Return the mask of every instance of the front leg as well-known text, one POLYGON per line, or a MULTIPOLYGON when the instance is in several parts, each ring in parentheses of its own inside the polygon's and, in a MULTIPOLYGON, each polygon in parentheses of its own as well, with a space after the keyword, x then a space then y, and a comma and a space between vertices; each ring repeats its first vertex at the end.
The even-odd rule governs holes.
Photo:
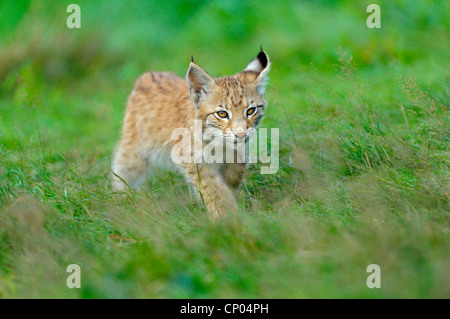
POLYGON ((225 183, 235 192, 236 196, 241 186, 248 169, 248 165, 245 163, 223 163, 221 169, 221 170, 225 183))
POLYGON ((207 208, 208 212, 212 214, 214 218, 218 218, 224 215, 228 211, 237 209, 237 203, 232 192, 223 179, 219 171, 216 170, 212 165, 203 163, 204 164, 197 164, 194 163, 190 164, 184 164, 181 166, 184 172, 186 177, 195 187, 201 200, 207 208))

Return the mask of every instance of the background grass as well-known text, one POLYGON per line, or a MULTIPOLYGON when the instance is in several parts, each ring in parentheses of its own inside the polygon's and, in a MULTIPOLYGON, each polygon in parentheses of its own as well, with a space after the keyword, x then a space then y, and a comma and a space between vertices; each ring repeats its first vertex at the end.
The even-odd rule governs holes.
POLYGON ((15 1, 1 4, 0 23, 0 298, 187 298, 349 298, 450 297, 449 253, 449 26, 449 1, 376 1, 381 7, 382 29, 366 28, 366 6, 374 1, 78 1, 82 15, 82 29, 67 29, 66 24, 68 1, 15 1), (257 53, 261 44, 273 61, 267 96, 270 105, 262 127, 280 127, 280 169, 276 175, 260 175, 258 165, 254 165, 241 192, 240 212, 215 223, 195 204, 181 175, 162 171, 151 177, 142 190, 121 194, 113 193, 108 181, 111 154, 119 137, 125 102, 136 78, 146 70, 171 70, 183 77, 191 56, 212 75, 218 76, 240 72, 257 53), (66 267, 75 262, 82 269, 82 289, 66 288, 66 267), (381 265, 381 289, 366 288, 366 267, 373 263, 381 265))

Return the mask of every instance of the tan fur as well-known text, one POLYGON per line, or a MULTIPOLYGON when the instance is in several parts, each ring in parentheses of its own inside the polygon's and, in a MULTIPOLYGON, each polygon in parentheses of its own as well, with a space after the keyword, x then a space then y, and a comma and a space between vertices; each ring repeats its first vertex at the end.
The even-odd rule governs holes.
MULTIPOLYGON (((213 79, 195 63, 191 61, 185 80, 170 72, 152 72, 143 74, 137 81, 133 90, 128 99, 121 140, 118 145, 113 162, 113 187, 117 190, 127 189, 123 181, 131 187, 135 187, 144 181, 146 173, 154 165, 157 158, 165 162, 171 162, 171 150, 177 142, 170 139, 175 128, 187 128, 191 133, 193 146, 193 126, 194 120, 200 120, 203 124, 202 129, 213 127, 222 130, 224 139, 235 141, 240 137, 246 140, 253 135, 266 107, 266 103, 263 97, 266 76, 270 66, 268 56, 262 51, 251 62, 244 71, 233 76, 227 76, 213 79), (231 116, 227 119, 220 119, 216 112, 224 109, 231 116), (248 108, 255 105, 257 111, 251 116, 247 116, 248 108)), ((222 164, 192 163, 183 163, 178 165, 188 181, 193 185, 199 197, 213 217, 218 217, 228 210, 237 209, 236 196, 247 170, 247 163, 226 163, 222 164)))

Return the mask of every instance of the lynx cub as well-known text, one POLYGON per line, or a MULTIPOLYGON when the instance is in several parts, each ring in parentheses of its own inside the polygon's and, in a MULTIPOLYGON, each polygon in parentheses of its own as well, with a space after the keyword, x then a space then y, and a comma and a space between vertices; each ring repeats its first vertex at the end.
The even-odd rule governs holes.
MULTIPOLYGON (((247 143, 249 138, 253 135, 263 115, 266 105, 263 95, 270 64, 268 55, 262 50, 241 73, 231 76, 213 78, 192 60, 189 66, 185 80, 169 72, 151 72, 143 74, 136 82, 134 89, 129 96, 123 127, 122 135, 113 160, 113 186, 117 191, 128 188, 122 181, 133 188, 144 181, 146 172, 155 164, 156 160, 173 163, 171 152, 177 141, 172 139, 172 132, 177 128, 187 128, 191 134, 190 145, 194 145, 194 121, 202 124, 201 129, 213 128, 219 129, 225 142, 234 145, 239 141, 247 143)), ((247 170, 247 163, 234 162, 219 164, 197 163, 192 161, 175 165, 184 173, 188 182, 193 186, 198 197, 214 217, 219 217, 228 210, 233 210, 237 208, 236 196, 247 170)), ((201 147, 206 145, 202 140, 201 147)), ((193 156, 193 149, 189 156, 193 156)))

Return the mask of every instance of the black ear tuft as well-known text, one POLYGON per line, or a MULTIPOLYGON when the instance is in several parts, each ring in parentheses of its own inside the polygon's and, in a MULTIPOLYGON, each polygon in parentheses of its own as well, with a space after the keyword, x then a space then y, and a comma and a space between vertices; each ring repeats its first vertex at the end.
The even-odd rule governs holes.
POLYGON ((260 51, 256 57, 250 62, 244 70, 244 71, 248 72, 252 72, 257 74, 259 76, 263 71, 268 72, 270 67, 270 63, 268 55, 263 51, 260 51))
POLYGON ((257 92, 262 95, 264 94, 264 90, 267 79, 267 75, 270 69, 270 63, 268 55, 263 51, 261 46, 261 50, 258 54, 246 67, 243 72, 246 73, 253 73, 249 78, 252 82, 256 83, 257 92))
POLYGON ((194 60, 193 55, 191 55, 191 62, 194 62, 195 64, 194 60))
POLYGON ((263 69, 267 67, 268 61, 266 53, 263 50, 262 52, 262 47, 261 45, 261 50, 258 55, 257 58, 260 62, 261 65, 263 69))

